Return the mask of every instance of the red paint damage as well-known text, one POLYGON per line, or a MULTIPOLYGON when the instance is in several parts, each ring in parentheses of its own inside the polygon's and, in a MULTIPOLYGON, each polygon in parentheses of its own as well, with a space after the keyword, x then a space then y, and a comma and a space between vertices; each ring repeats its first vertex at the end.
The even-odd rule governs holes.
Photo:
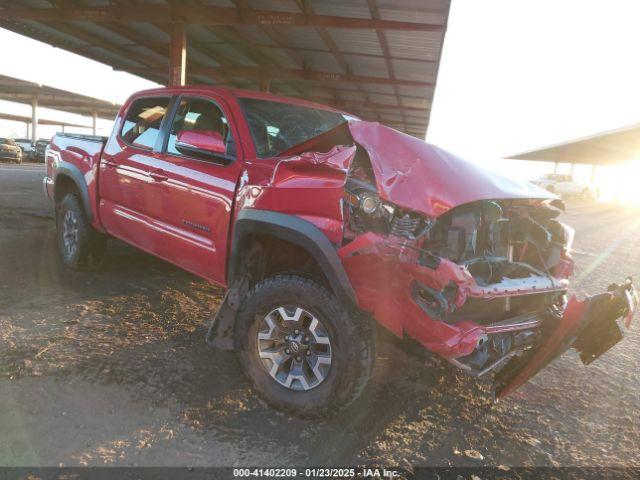
MULTIPOLYGON (((468 372, 478 376, 493 370, 505 372, 496 387, 500 398, 515 389, 574 343, 576 333, 585 322, 585 305, 594 301, 565 300, 573 267, 570 253, 573 231, 554 219, 564 207, 554 195, 529 183, 522 183, 486 170, 441 149, 377 123, 353 121, 290 150, 285 158, 279 157, 259 204, 273 207, 275 197, 287 198, 287 211, 302 210, 297 213, 323 230, 337 247, 338 254, 355 289, 358 305, 397 336, 408 336, 468 372), (364 195, 372 195, 380 210, 386 205, 394 211, 363 225, 353 216, 366 216, 361 210, 364 195), (311 195, 320 194, 325 201, 291 203, 291 189, 311 195), (480 236, 499 227, 506 231, 491 234, 503 244, 479 248, 480 236), (393 227, 398 216, 408 220, 401 225, 421 225, 414 230, 393 227), (347 147, 333 147, 325 153, 312 152, 334 144, 338 137, 347 147), (457 246, 460 250, 447 257, 447 246, 457 246), (444 249, 438 242, 445 231, 444 249), (328 190, 314 190, 319 185, 328 190)), ((599 310, 598 317, 609 318, 626 312, 612 308, 599 310)), ((629 319, 637 303, 637 298, 627 304, 626 315, 629 319)))

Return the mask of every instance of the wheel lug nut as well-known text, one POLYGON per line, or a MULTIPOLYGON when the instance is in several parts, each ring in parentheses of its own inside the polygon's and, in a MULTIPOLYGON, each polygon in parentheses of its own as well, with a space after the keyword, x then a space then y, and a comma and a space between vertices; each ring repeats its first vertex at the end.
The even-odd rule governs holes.
POLYGON ((285 354, 290 354, 290 350, 288 348, 286 349, 285 350, 285 354))
POLYGON ((299 357, 296 357, 296 361, 299 361, 297 362, 301 361, 301 357, 297 356, 299 357))
POLYGON ((294 334, 297 335, 299 334, 299 330, 295 329, 297 330, 294 330, 294 334))
POLYGON ((306 353, 307 356, 310 356, 311 354, 310 350, 307 350, 306 353))
POLYGON ((309 337, 307 336, 305 336, 304 339, 307 343, 309 341, 309 337))

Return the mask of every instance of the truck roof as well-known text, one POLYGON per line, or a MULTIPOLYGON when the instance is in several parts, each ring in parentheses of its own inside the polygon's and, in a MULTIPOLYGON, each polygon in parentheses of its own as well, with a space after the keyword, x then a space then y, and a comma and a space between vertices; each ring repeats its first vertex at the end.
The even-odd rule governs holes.
POLYGON ((317 109, 326 110, 347 114, 353 117, 357 117, 356 115, 325 105, 309 101, 299 98, 295 98, 277 95, 260 91, 205 85, 190 85, 178 87, 164 87, 144 90, 135 93, 132 97, 151 94, 175 94, 187 92, 192 93, 197 92, 204 93, 208 92, 215 93, 225 97, 242 98, 251 98, 299 105, 317 109))

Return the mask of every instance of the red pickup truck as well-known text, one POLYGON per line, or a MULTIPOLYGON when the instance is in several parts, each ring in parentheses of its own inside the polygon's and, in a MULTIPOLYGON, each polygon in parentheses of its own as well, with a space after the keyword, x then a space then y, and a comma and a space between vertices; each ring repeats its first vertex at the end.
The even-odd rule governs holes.
POLYGON ((441 149, 387 127, 318 104, 256 92, 207 87, 185 87, 144 91, 131 97, 120 110, 109 138, 56 134, 47 152, 46 193, 55 203, 59 249, 63 264, 72 268, 99 264, 105 254, 106 238, 115 237, 228 289, 225 300, 211 323, 206 340, 222 348, 235 349, 246 374, 256 390, 273 405, 301 415, 316 416, 335 411, 356 399, 367 383, 375 357, 375 321, 399 337, 409 337, 471 375, 495 374, 495 393, 499 398, 514 390, 568 348, 577 349, 587 364, 620 341, 637 305, 638 297, 630 280, 586 300, 566 297, 573 266, 570 253, 574 230, 556 220, 564 206, 551 192, 486 171, 441 149))

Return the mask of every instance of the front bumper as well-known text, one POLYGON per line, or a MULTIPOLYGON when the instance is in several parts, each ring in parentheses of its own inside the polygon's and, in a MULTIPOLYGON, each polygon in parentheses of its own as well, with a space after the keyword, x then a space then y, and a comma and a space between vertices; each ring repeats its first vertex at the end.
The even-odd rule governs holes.
MULTIPOLYGON (((542 294, 562 297, 570 286, 566 279, 539 275, 482 286, 478 285, 466 269, 445 259, 430 265, 428 259, 416 258, 415 251, 392 247, 375 234, 368 233, 363 235, 338 251, 356 293, 359 308, 372 314, 377 321, 398 336, 408 335, 430 350, 476 376, 497 370, 495 389, 497 398, 502 398, 520 386, 569 348, 576 348, 585 364, 592 362, 621 340, 638 306, 638 294, 630 279, 622 285, 612 285, 608 292, 579 301, 573 296, 559 317, 543 311, 523 315, 487 325, 468 320, 449 322, 439 313, 448 308, 451 312, 473 298, 480 301, 542 294), (460 361, 476 353, 477 349, 495 335, 519 333, 530 339, 510 349, 490 364, 481 363, 482 367, 476 368, 460 361), (416 293, 416 288, 432 294, 432 301, 422 304, 416 293), (453 284, 455 295, 443 295, 444 291, 453 284)), ((572 266, 570 259, 565 259, 561 271, 570 271, 572 266)))
POLYGON ((639 302, 637 290, 629 278, 624 284, 610 286, 609 291, 580 300, 574 296, 570 299, 562 317, 556 324, 543 331, 543 337, 536 347, 509 361, 496 375, 494 385, 496 398, 503 398, 529 380, 551 362, 570 348, 574 348, 579 354, 583 364, 588 365, 614 346, 622 339, 630 326, 639 302))
POLYGON ((452 322, 446 321, 446 315, 460 308, 470 299, 484 300, 542 294, 561 295, 568 289, 567 279, 533 275, 529 278, 511 280, 483 286, 478 285, 468 270, 449 260, 441 259, 430 265, 429 259, 421 258, 415 250, 391 245, 383 237, 367 232, 337 251, 356 293, 358 305, 362 310, 372 313, 377 321, 399 337, 409 335, 427 349, 448 359, 454 359, 472 354, 478 346, 478 342, 487 335, 486 326, 469 319, 452 322), (419 291, 427 291, 432 295, 428 302, 420 302, 419 291), (453 286, 454 293, 447 298, 441 293, 453 286))

